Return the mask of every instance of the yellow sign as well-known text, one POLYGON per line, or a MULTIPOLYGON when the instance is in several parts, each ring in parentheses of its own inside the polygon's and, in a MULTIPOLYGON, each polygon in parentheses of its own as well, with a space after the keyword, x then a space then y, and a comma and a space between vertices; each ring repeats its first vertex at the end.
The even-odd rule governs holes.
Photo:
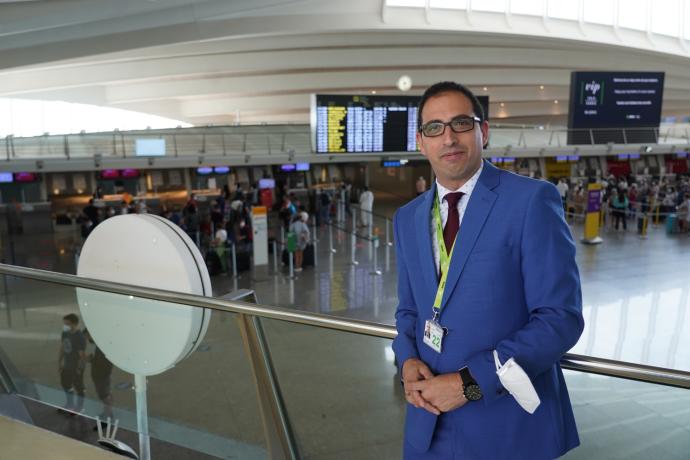
POLYGON ((584 237, 582 242, 588 244, 598 244, 602 242, 600 235, 599 237, 600 225, 601 201, 601 185, 596 183, 590 183, 587 188, 587 198, 584 237))

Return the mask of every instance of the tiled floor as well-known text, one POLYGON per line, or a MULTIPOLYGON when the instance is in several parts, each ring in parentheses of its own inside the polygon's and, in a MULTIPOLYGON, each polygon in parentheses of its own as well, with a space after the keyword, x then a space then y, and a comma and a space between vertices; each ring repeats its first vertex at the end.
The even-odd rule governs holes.
MULTIPOLYGON (((399 458, 403 407, 389 341, 265 320, 265 330, 302 458, 316 459, 347 458, 399 458)), ((582 279, 586 328, 573 352, 690 371, 690 239, 685 235, 667 235, 662 227, 652 228, 648 239, 640 239, 632 232, 603 232, 604 243, 595 247, 578 243, 577 257, 582 279)), ((233 315, 215 315, 200 351, 172 370, 151 379, 149 399, 154 436, 220 458, 234 458, 239 451, 247 458, 264 458, 266 451, 251 376, 233 315)), ((271 257, 269 266, 234 279, 224 274, 213 278, 214 294, 218 296, 238 287, 255 289, 260 303, 393 324, 396 301, 395 250, 382 243, 377 252, 381 275, 373 274, 373 251, 366 240, 357 239, 355 257, 359 265, 351 265, 351 235, 345 232, 322 227, 318 233, 318 264, 290 279, 284 266, 275 273, 271 257), (336 253, 329 251, 331 235, 336 253)), ((568 379, 584 445, 567 458, 645 458, 665 439, 662 458, 681 458, 688 452, 688 392, 608 378, 570 373, 568 379), (646 426, 655 435, 650 439, 629 434, 643 432, 646 426)), ((61 404, 54 366, 62 314, 77 310, 73 289, 10 280, 0 310, 0 351, 32 385, 26 386, 44 399, 61 404)), ((12 245, 5 239, 5 261, 39 268, 74 273, 74 251, 81 243, 77 234, 63 234, 15 238, 12 245)), ((131 376, 117 369, 112 377, 116 411, 126 428, 135 429, 131 376)), ((390 216, 398 204, 393 200, 378 200, 377 212, 390 216)), ((385 220, 377 217, 374 222, 385 242, 385 220)), ((578 241, 583 229, 576 223, 571 227, 578 241)), ((97 413, 101 407, 94 401, 86 410, 97 413)), ((94 394, 87 376, 87 396, 94 394)))

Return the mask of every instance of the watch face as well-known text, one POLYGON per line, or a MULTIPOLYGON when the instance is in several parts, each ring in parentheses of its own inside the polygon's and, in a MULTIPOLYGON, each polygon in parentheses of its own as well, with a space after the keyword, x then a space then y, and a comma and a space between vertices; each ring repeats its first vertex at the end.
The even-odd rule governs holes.
POLYGON ((465 387, 465 389, 464 394, 467 400, 472 401, 476 401, 482 398, 482 395, 481 390, 479 386, 475 384, 470 384, 465 387))

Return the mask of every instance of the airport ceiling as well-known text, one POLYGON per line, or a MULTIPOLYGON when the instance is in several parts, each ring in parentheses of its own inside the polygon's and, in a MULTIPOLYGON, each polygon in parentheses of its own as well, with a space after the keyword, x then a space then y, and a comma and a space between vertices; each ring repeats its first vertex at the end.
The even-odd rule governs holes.
POLYGON ((420 94, 427 85, 440 80, 455 80, 467 84, 478 93, 490 95, 492 120, 505 122, 566 124, 571 70, 642 70, 667 72, 662 115, 690 115, 690 81, 687 43, 681 39, 572 21, 494 13, 390 7, 381 0, 69 0, 0 1, 0 97, 60 100, 128 109, 170 117, 198 125, 244 123, 309 123, 310 93, 402 94, 395 85, 401 75, 409 75, 414 83, 408 94, 420 94))

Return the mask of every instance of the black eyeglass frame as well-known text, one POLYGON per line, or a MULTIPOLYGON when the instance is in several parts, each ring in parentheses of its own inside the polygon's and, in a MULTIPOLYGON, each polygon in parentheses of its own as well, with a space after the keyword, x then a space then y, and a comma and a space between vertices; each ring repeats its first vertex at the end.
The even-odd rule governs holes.
POLYGON ((436 121, 431 121, 424 124, 419 127, 418 131, 425 137, 438 137, 444 134, 446 127, 450 127, 453 132, 458 134, 460 133, 472 131, 474 128, 474 122, 471 128, 462 131, 458 131, 454 129, 451 125, 452 123, 461 119, 467 120, 471 120, 480 124, 482 121, 479 117, 475 116, 468 116, 462 115, 452 119, 448 122, 436 121), (427 135, 424 131, 425 127, 433 123, 439 123, 443 125, 443 129, 439 134, 433 135, 427 135))

